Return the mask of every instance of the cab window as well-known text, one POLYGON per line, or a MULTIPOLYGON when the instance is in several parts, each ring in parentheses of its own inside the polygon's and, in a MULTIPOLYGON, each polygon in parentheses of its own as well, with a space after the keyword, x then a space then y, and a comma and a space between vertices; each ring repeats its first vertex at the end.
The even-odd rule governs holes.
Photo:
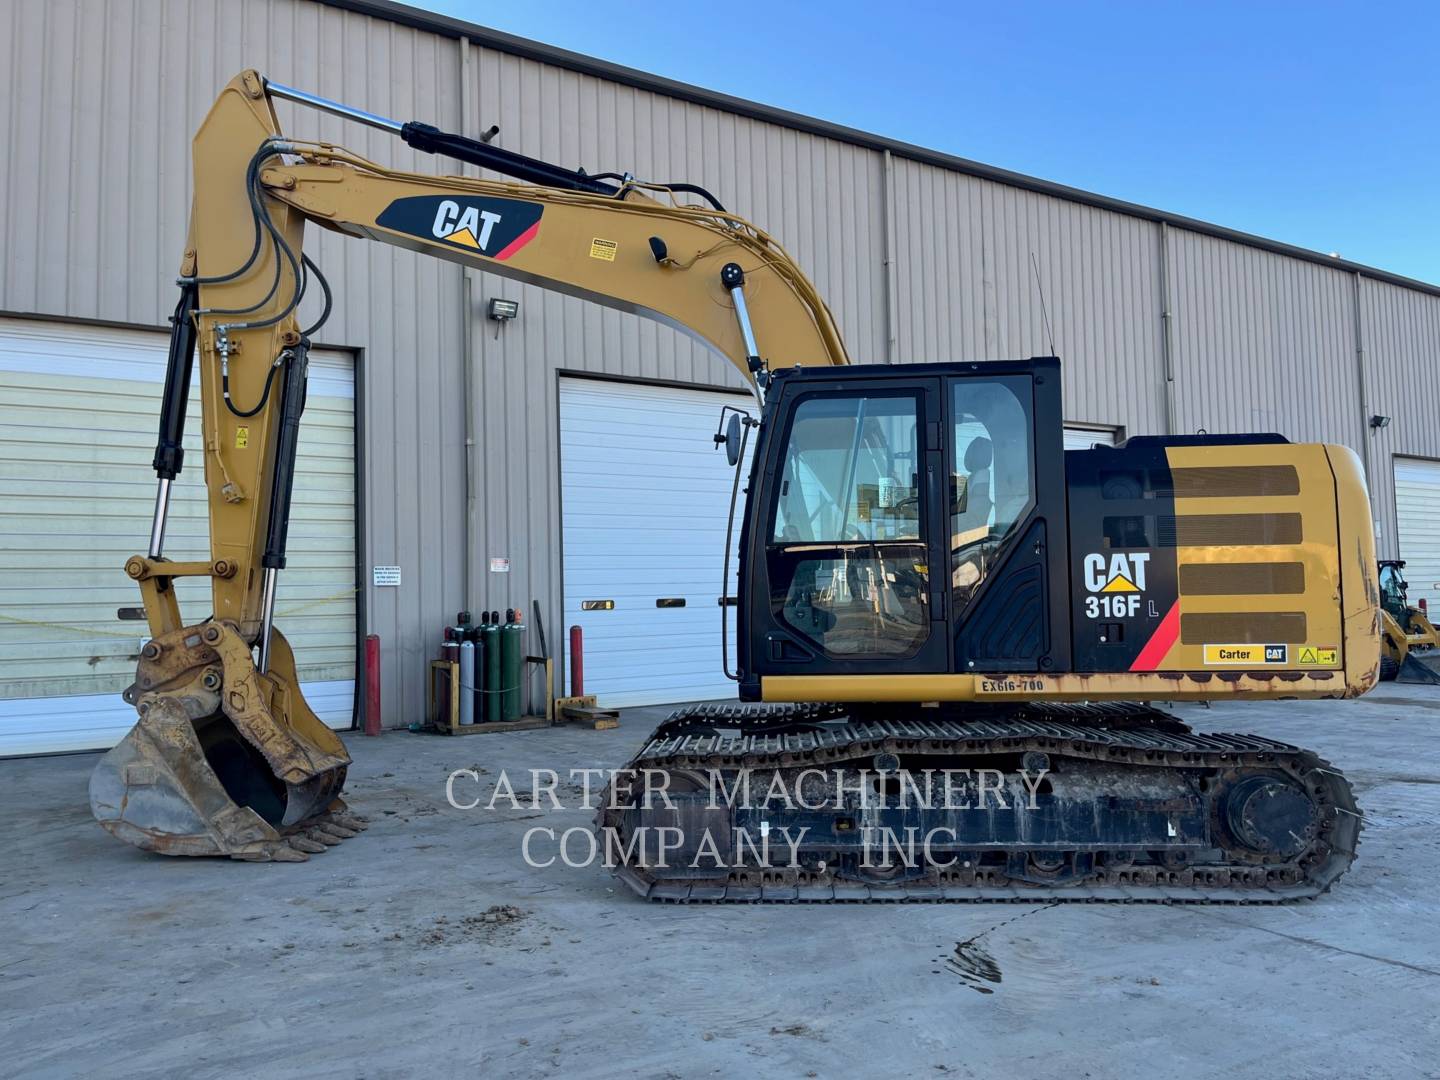
POLYGON ((913 395, 833 394, 812 397, 797 404, 783 457, 768 550, 773 610, 779 620, 831 657, 901 657, 914 654, 929 636, 928 573, 920 493, 919 400, 913 395))
POLYGON ((919 539, 916 401, 908 397, 813 397, 797 406, 784 461, 773 533, 775 542, 919 539))
POLYGON ((957 379, 952 384, 953 443, 955 468, 950 484, 951 577, 957 611, 967 605, 999 557, 999 553, 1026 517, 1034 500, 1034 477, 1030 379, 1024 375, 957 379))

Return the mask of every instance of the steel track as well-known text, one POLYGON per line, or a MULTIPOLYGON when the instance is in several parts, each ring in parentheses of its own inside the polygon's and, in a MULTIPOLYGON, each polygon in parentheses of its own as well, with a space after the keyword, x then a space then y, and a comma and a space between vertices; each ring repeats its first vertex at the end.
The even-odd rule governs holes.
MULTIPOLYGON (((632 769, 721 770, 823 766, 885 753, 926 756, 1040 753, 1107 763, 1220 771, 1243 775, 1249 771, 1285 772, 1306 789, 1319 811, 1316 837, 1293 859, 1278 862, 1237 848, 1224 849, 1228 862, 1172 869, 1157 865, 1100 867, 1081 882, 1042 884, 1016 880, 993 868, 934 871, 925 879, 878 885, 825 873, 735 870, 726 881, 663 880, 637 865, 617 866, 616 875, 638 894, 650 900, 674 902, 1070 902, 1270 904, 1318 897, 1352 864, 1362 821, 1347 780, 1313 752, 1254 735, 1198 733, 1161 711, 1133 703, 1055 704, 992 708, 979 716, 919 718, 920 708, 901 718, 853 718, 838 706, 711 706, 679 711, 662 725, 626 768, 632 769)), ((622 814, 608 801, 596 819, 601 828, 623 829, 622 814)))

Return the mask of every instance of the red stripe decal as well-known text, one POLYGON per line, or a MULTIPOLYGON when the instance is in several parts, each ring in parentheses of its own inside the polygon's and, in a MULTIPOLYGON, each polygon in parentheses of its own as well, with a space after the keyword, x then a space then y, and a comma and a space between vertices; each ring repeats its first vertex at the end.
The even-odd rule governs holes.
POLYGON ((1130 667, 1130 671, 1153 671, 1158 669, 1179 636, 1178 599, 1169 610, 1130 667))
POLYGON ((538 233, 539 223, 538 221, 493 257, 498 261, 506 260, 530 242, 538 233))

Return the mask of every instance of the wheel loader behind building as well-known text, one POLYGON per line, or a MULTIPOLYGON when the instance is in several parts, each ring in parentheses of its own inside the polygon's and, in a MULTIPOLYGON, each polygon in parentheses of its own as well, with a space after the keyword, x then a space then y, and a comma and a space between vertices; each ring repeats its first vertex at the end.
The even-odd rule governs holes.
POLYGON ((1440 633, 1428 618, 1428 613, 1420 607, 1410 605, 1408 599, 1408 584, 1403 575, 1404 560, 1380 560, 1379 566, 1380 609, 1382 650, 1378 678, 1405 683, 1440 684, 1440 633))

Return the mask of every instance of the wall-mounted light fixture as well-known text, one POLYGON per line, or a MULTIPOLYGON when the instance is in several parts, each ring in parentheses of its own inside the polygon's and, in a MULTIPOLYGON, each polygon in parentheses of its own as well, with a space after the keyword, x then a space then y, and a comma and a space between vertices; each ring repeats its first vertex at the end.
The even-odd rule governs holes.
POLYGON ((519 306, 518 301, 494 298, 489 301, 488 316, 491 320, 502 322, 518 318, 519 306))
POLYGON ((1391 422, 1391 417, 1377 414, 1370 416, 1369 425, 1373 430, 1377 430, 1385 428, 1389 426, 1391 422))

